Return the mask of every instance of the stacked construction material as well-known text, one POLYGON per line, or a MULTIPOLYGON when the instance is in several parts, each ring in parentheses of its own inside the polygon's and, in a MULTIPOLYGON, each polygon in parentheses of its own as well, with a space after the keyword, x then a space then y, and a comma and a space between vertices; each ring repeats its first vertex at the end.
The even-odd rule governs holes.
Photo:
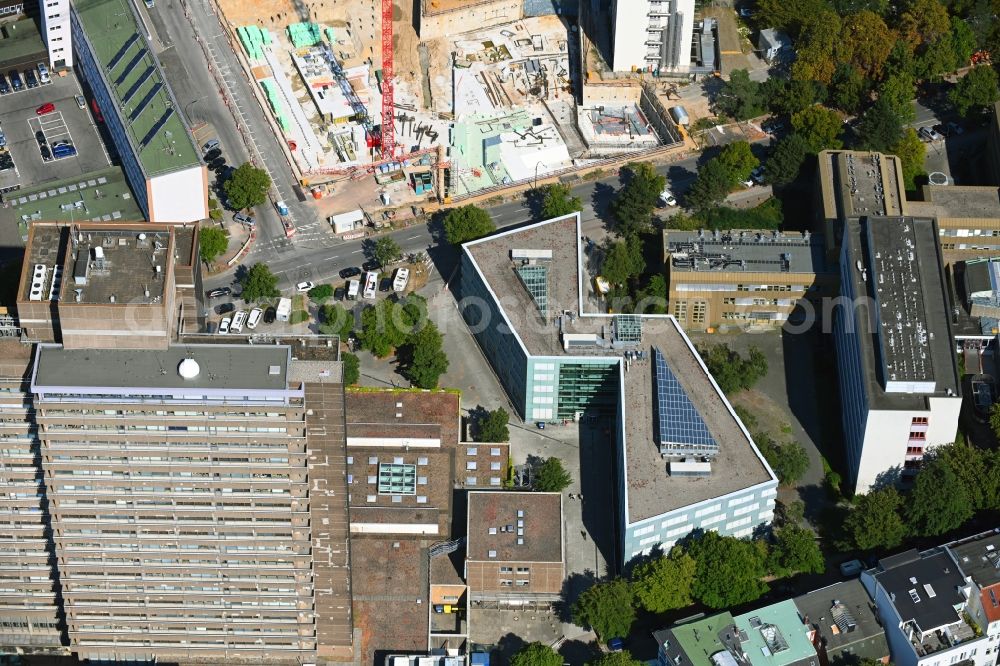
POLYGON ((271 78, 263 79, 260 82, 276 119, 279 125, 283 131, 288 132, 290 127, 290 123, 281 98, 281 94, 277 86, 271 78))
POLYGON ((271 43, 271 38, 268 32, 252 25, 237 28, 237 34, 240 41, 249 58, 252 62, 261 60, 263 57, 263 47, 271 43))
POLYGON ((322 41, 322 30, 319 24, 308 22, 302 22, 300 23, 290 24, 287 29, 288 35, 294 47, 299 48, 314 46, 322 41))

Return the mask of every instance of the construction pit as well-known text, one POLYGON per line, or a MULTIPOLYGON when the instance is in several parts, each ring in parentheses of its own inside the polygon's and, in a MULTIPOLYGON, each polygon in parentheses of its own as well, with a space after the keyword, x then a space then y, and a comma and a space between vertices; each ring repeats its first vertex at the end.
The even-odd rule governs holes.
POLYGON ((383 160, 376 141, 382 121, 381 0, 357 0, 353 2, 270 0, 260 3, 218 0, 234 33, 244 64, 250 71, 281 140, 288 145, 298 177, 317 200, 317 213, 324 217, 360 207, 370 211, 418 207, 429 201, 448 201, 562 173, 606 157, 655 148, 665 141, 637 97, 619 103, 578 109, 573 94, 579 76, 572 73, 571 57, 578 32, 575 26, 554 15, 533 16, 485 28, 419 41, 413 26, 411 1, 393 5, 395 159, 383 160))

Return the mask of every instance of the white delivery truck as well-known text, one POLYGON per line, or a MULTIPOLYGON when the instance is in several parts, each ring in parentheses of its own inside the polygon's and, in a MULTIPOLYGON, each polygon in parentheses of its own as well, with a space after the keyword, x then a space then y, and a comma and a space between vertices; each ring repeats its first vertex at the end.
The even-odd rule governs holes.
POLYGON ((276 310, 276 320, 285 322, 289 321, 292 307, 292 301, 288 298, 280 298, 276 310))
POLYGON ((409 268, 398 268, 393 281, 393 290, 396 292, 401 292, 405 290, 408 282, 409 272, 409 268))
POLYGON ((360 281, 357 279, 351 279, 348 284, 348 290, 347 295, 348 299, 352 300, 356 300, 358 298, 360 291, 360 281))
POLYGON ((369 300, 375 299, 378 287, 379 273, 376 271, 369 271, 365 273, 365 284, 363 294, 363 298, 369 300))

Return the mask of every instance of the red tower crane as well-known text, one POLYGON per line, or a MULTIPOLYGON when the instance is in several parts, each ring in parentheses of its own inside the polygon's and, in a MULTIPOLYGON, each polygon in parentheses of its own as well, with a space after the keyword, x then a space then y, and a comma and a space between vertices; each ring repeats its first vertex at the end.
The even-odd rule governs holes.
POLYGON ((382 101, 381 138, 382 160, 391 159, 395 151, 394 121, 393 44, 393 0, 382 0, 382 101))

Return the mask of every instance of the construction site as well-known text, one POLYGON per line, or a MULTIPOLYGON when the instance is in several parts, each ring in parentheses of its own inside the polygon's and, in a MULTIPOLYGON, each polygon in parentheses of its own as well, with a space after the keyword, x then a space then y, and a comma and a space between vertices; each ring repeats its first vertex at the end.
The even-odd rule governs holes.
POLYGON ((558 0, 360 0, 351 3, 299 0, 264 0, 258 3, 218 0, 245 68, 257 85, 262 104, 271 114, 273 129, 288 148, 293 173, 314 198, 321 217, 356 208, 371 210, 418 206, 427 201, 449 202, 517 184, 533 182, 610 158, 679 143, 682 138, 665 108, 639 87, 615 91, 615 98, 582 105, 581 35, 568 4, 558 0))

